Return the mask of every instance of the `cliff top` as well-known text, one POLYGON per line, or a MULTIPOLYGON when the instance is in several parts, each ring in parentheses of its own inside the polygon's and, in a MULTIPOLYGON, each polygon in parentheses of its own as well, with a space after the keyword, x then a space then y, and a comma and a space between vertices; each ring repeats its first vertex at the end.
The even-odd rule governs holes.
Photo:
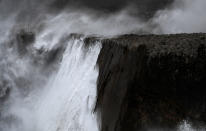
POLYGON ((108 39, 104 39, 103 42, 104 43, 113 43, 120 44, 130 49, 134 49, 134 48, 139 46, 140 45, 145 45, 148 49, 150 53, 150 55, 154 55, 165 54, 174 53, 178 55, 182 55, 191 56, 191 57, 196 56, 197 50, 200 46, 201 45, 202 45, 206 46, 206 33, 194 33, 192 34, 174 34, 156 35, 152 35, 154 34, 148 35, 136 35, 132 34, 122 35, 115 38, 108 39))

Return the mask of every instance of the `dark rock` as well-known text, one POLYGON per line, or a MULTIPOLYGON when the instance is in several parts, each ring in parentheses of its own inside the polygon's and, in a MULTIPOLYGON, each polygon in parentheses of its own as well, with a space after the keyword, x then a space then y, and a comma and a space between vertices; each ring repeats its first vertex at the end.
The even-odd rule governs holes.
POLYGON ((184 120, 190 120, 193 124, 202 123, 206 123, 206 119, 205 115, 206 111, 206 59, 206 34, 178 34, 176 35, 126 35, 111 39, 106 39, 102 40, 102 48, 98 58, 99 73, 97 89, 97 100, 95 109, 98 113, 100 118, 101 131, 128 131, 145 130, 149 127, 154 127, 169 128, 175 130, 177 125, 184 120))

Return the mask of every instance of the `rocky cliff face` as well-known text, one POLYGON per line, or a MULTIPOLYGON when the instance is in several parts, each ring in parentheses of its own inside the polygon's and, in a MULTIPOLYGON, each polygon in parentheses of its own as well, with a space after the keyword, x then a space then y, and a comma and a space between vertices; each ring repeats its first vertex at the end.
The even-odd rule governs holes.
MULTIPOLYGON (((150 128, 158 128, 176 130, 177 125, 184 120, 190 121, 195 126, 199 126, 206 123, 206 62, 206 34, 178 34, 176 35, 125 35, 114 38, 103 38, 89 37, 84 39, 85 49, 89 49, 97 41, 102 41, 102 48, 99 55, 97 63, 99 69, 99 73, 97 87, 97 98, 95 110, 98 114, 102 131, 128 131, 147 130, 150 128)), ((29 80, 38 75, 34 74, 32 69, 25 77, 16 76, 4 69, 13 69, 15 62, 13 59, 9 60, 7 56, 2 54, 11 54, 11 56, 20 60, 29 58, 29 62, 27 68, 36 69, 33 67, 38 67, 38 73, 47 76, 56 69, 65 49, 65 41, 71 37, 78 37, 82 35, 74 34, 61 40, 61 44, 48 51, 44 49, 35 50, 31 46, 35 40, 35 35, 31 33, 21 32, 15 38, 5 45, 1 45, 1 66, 0 70, 1 74, 0 89, 0 103, 2 104, 12 90, 12 86, 29 88, 34 81, 29 80), (11 53, 9 48, 13 49, 11 53)))
POLYGON ((97 62, 99 69, 98 86, 96 108, 94 109, 98 112, 100 119, 101 131, 127 131, 146 130, 150 127, 159 128, 168 128, 175 130, 177 125, 184 120, 188 120, 197 126, 206 122, 206 94, 205 96, 206 86, 206 34, 179 34, 175 35, 143 35, 139 36, 135 35, 126 35, 111 39, 106 39, 102 40, 102 48, 97 62))

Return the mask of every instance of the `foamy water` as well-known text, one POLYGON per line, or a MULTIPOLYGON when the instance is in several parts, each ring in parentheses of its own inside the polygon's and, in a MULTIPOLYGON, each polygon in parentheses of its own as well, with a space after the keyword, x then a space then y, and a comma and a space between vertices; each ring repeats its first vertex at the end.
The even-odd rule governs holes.
MULTIPOLYGON (((4 0, 0 1, 1 6, 0 19, 0 77, 9 81, 9 85, 12 89, 4 105, 0 109, 2 109, 0 116, 0 131, 98 131, 98 124, 96 120, 96 115, 92 113, 96 95, 96 85, 98 74, 98 69, 96 63, 101 46, 99 42, 94 43, 94 45, 85 50, 83 41, 84 37, 67 39, 66 44, 67 48, 63 55, 63 59, 60 63, 58 70, 50 74, 52 76, 44 76, 39 68, 34 66, 30 61, 30 56, 20 57, 14 53, 14 47, 10 48, 4 48, 3 44, 8 44, 18 31, 16 28, 28 28, 36 33, 36 39, 34 44, 34 48, 39 49, 43 47, 47 50, 51 50, 55 46, 61 45, 61 39, 71 33, 77 33, 89 35, 97 34, 99 36, 114 36, 129 33, 137 33, 141 31, 145 31, 149 33, 180 33, 185 32, 189 33, 196 32, 206 32, 205 8, 206 4, 205 0, 176 0, 170 8, 161 10, 149 21, 144 21, 136 16, 130 15, 130 9, 126 8, 113 14, 96 17, 96 13, 91 10, 80 10, 69 9, 58 14, 47 13, 44 9, 38 8, 39 10, 33 14, 32 10, 28 7, 25 0, 21 0, 20 4, 13 9, 12 4, 15 1, 4 0), (25 79, 20 85, 16 85, 16 80, 25 79), (27 86, 33 89, 25 94, 21 91, 28 90, 27 86), (29 16, 27 19, 21 16, 29 16), (42 14, 35 17, 35 14, 42 14)), ((189 122, 183 121, 179 127, 179 131, 205 131, 206 129, 194 129, 189 122)), ((15 45, 17 42, 13 41, 15 45)))
POLYGON ((71 38, 67 43, 67 48, 63 56, 63 59, 60 65, 58 72, 53 75, 46 86, 34 91, 30 92, 27 97, 21 97, 19 92, 14 90, 13 96, 11 100, 12 103, 9 108, 4 115, 7 116, 11 115, 15 121, 11 121, 5 128, 4 131, 69 131, 98 131, 98 126, 95 114, 93 114, 93 110, 96 97, 96 83, 98 75, 98 69, 96 65, 97 58, 100 50, 100 43, 96 42, 94 46, 86 48, 84 46, 83 38, 71 38))
POLYGON ((83 39, 73 39, 68 42, 68 46, 64 54, 62 62, 59 70, 56 76, 52 79, 43 92, 42 97, 36 108, 37 119, 38 123, 38 127, 43 131, 68 131, 66 130, 73 131, 97 131, 98 129, 95 115, 92 112, 96 96, 96 83, 98 75, 98 70, 95 68, 96 62, 100 48, 100 44, 98 43, 93 47, 90 48, 85 54, 84 49, 83 39))

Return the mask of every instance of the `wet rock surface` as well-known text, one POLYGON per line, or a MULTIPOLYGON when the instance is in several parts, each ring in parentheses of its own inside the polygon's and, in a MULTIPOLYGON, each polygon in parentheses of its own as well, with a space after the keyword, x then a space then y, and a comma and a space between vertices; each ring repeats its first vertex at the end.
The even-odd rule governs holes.
POLYGON ((102 40, 102 48, 97 63, 99 67, 99 73, 97 89, 97 100, 95 109, 98 113, 100 119, 101 131, 130 131, 145 130, 149 127, 154 127, 169 128, 175 130, 178 124, 184 120, 191 121, 195 126, 206 123, 206 71, 206 34, 200 34, 188 34, 166 35, 129 35, 119 36, 115 38, 102 40))

